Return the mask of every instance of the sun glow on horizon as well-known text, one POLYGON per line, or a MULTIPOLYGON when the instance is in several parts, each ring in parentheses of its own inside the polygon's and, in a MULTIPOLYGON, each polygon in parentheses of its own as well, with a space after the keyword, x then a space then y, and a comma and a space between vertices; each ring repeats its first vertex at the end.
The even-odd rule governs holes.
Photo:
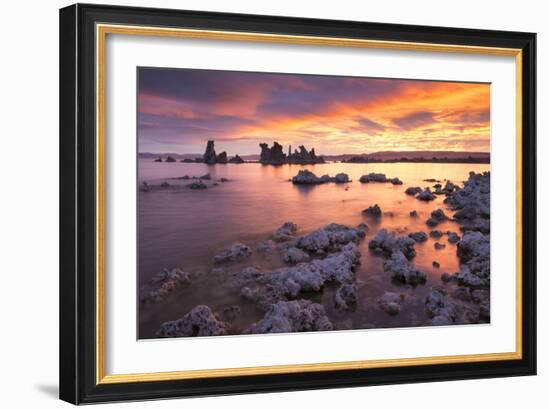
POLYGON ((225 150, 230 154, 258 154, 261 141, 270 144, 276 141, 283 145, 314 147, 317 153, 327 155, 371 153, 381 151, 463 151, 490 152, 490 84, 289 74, 281 74, 153 68, 139 68, 138 116, 139 152, 167 152, 182 153, 203 152, 206 140, 215 139, 217 149, 225 150))

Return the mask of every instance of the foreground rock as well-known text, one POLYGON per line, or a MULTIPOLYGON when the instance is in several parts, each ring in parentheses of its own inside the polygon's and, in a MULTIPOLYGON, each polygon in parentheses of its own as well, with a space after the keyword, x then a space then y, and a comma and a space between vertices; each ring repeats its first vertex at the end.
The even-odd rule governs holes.
POLYGON ((298 227, 295 223, 289 221, 285 223, 273 233, 273 240, 277 242, 282 242, 292 240, 294 237, 298 227))
POLYGON ((428 317, 430 325, 450 325, 456 323, 459 315, 459 309, 456 303, 449 300, 446 296, 447 294, 445 290, 440 287, 433 287, 425 300, 425 310, 428 317))
POLYGON ((310 257, 309 254, 298 248, 294 247, 287 247, 282 250, 282 255, 283 261, 287 264, 291 264, 291 265, 299 263, 304 262, 310 261, 310 257))
POLYGON ((214 263, 222 263, 243 260, 251 255, 251 249, 247 245, 237 242, 230 246, 230 247, 214 257, 214 263))
POLYGON ((356 305, 357 301, 357 297, 356 288, 354 284, 342 284, 337 290, 335 294, 335 307, 340 310, 348 310, 353 309, 356 305))
POLYGON ((302 293, 312 293, 319 292, 327 283, 350 284, 354 281, 354 269, 358 264, 361 256, 355 243, 348 243, 338 252, 330 255, 323 259, 315 259, 309 262, 303 262, 291 267, 283 268, 275 271, 258 274, 257 270, 243 270, 242 275, 237 279, 242 279, 246 284, 241 290, 241 296, 256 303, 262 309, 266 310, 271 305, 279 301, 285 301, 295 299, 302 293), (245 273, 249 277, 244 277, 245 273))
POLYGON ((157 333, 158 336, 165 337, 187 337, 224 335, 227 333, 228 325, 217 318, 208 306, 204 305, 198 305, 180 319, 163 323, 157 333))
POLYGON ((454 190, 444 201, 454 212, 454 219, 463 225, 462 230, 472 230, 487 234, 491 231, 489 222, 490 216, 490 172, 485 172, 481 174, 470 172, 469 177, 462 189, 455 187, 454 190))
POLYGON ((397 315, 401 309, 401 305, 405 298, 405 294, 393 292, 385 291, 383 296, 382 296, 376 300, 379 307, 390 315, 397 315))
POLYGON ((164 269, 153 276, 142 290, 146 294, 141 298, 141 302, 146 303, 153 303, 161 301, 171 292, 180 287, 190 285, 191 281, 189 273, 183 271, 179 269, 170 270, 164 269))
POLYGON ((391 273, 391 277, 392 281, 404 284, 416 285, 426 283, 426 273, 416 268, 408 261, 416 255, 414 247, 415 242, 411 237, 405 236, 398 237, 394 234, 388 233, 385 229, 381 229, 377 234, 369 243, 369 248, 387 258, 383 265, 384 271, 391 273))
POLYGON ((272 305, 263 318, 258 322, 249 327, 244 333, 253 334, 280 333, 316 331, 328 331, 334 329, 333 325, 327 316, 322 305, 306 300, 298 300, 294 301, 282 301, 272 305))

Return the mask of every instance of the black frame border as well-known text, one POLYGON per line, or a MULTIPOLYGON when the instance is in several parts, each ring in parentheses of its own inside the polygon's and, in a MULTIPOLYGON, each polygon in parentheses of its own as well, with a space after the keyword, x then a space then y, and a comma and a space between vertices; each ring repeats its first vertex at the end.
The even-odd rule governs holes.
POLYGON ((60 10, 60 313, 60 399, 76 404, 101 402, 317 389, 527 375, 536 375, 536 34, 530 33, 434 27, 267 16, 144 8, 77 4, 60 10), (187 380, 102 384, 96 384, 96 194, 95 24, 103 23, 297 35, 509 48, 522 49, 522 138, 522 283, 522 358, 518 360, 395 367, 284 374, 243 376, 187 380))

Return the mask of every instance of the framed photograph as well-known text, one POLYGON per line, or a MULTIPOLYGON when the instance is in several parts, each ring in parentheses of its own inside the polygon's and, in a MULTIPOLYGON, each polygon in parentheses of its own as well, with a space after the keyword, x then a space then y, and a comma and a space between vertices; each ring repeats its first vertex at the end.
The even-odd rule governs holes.
POLYGON ((77 404, 98 402, 343 387, 536 374, 536 245, 535 70, 536 34, 528 33, 75 4, 60 11, 60 250, 60 399, 77 404))

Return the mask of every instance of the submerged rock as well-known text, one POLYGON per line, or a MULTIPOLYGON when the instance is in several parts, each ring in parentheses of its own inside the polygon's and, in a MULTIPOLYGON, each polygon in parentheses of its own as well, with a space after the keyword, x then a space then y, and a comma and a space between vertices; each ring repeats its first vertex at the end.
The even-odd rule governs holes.
POLYGON ((405 298, 405 294, 393 292, 385 291, 383 296, 379 297, 376 301, 379 307, 390 315, 397 315, 400 311, 401 305, 405 298))
POLYGON ((189 189, 194 190, 203 190, 208 188, 206 184, 201 181, 197 181, 199 182, 192 182, 192 183, 188 185, 189 189))
POLYGON ((402 185, 403 183, 399 178, 395 177, 395 178, 390 179, 390 183, 394 185, 402 185))
POLYGON ((214 263, 222 263, 235 261, 242 260, 250 256, 251 252, 250 248, 247 245, 237 242, 219 254, 214 257, 214 263))
POLYGON ((418 214, 416 210, 413 210, 409 212, 409 215, 412 217, 418 217, 418 214))
POLYGON ((452 244, 455 244, 459 242, 460 240, 460 236, 454 232, 448 232, 448 242, 452 244))
POLYGON ((434 249, 436 250, 440 250, 446 247, 446 245, 438 242, 434 243, 434 249))
POLYGON ((431 227, 435 227, 436 226, 442 222, 448 220, 448 217, 441 208, 436 210, 431 212, 431 216, 426 222, 427 225, 431 227))
POLYGON ((421 231, 417 232, 409 233, 408 237, 412 238, 415 242, 419 243, 424 242, 428 240, 428 235, 424 232, 421 231))
POLYGON ((433 230, 429 232, 430 237, 435 238, 437 239, 442 237, 443 236, 443 232, 439 230, 433 230))
POLYGON ((141 187, 140 186, 140 191, 144 192, 148 192, 150 191, 150 187, 146 181, 143 181, 141 187))
POLYGON ((333 325, 327 316, 322 305, 306 300, 296 300, 294 301, 281 301, 271 306, 271 307, 260 321, 250 326, 244 333, 254 334, 277 333, 302 332, 311 331, 328 331, 333 329, 333 325))
POLYGON ((227 333, 228 325, 217 318, 208 306, 204 305, 198 305, 180 319, 163 323, 157 333, 158 336, 165 337, 182 337, 211 336, 224 335, 227 333))
POLYGON ((431 201, 435 199, 436 197, 436 195, 432 193, 430 189, 428 188, 425 189, 425 190, 419 193, 416 197, 418 199, 422 201, 431 201))
POLYGON ((373 205, 375 206, 371 206, 361 212, 364 214, 364 215, 375 218, 380 218, 382 214, 381 208, 378 205, 378 204, 373 205))
POLYGON ((422 192, 422 189, 419 187, 408 187, 405 191, 406 194, 409 195, 414 196, 422 192))
POLYGON ((169 293, 182 286, 190 285, 191 281, 189 273, 188 273, 176 268, 171 270, 164 269, 153 276, 145 286, 146 294, 141 298, 141 302, 150 303, 158 302, 164 299, 169 293))
POLYGON ((229 322, 234 320, 241 314, 241 310, 240 306, 236 305, 232 305, 232 306, 225 307, 222 312, 222 316, 224 320, 229 322))
POLYGON ((295 223, 289 221, 286 222, 279 228, 273 233, 273 239, 277 242, 281 242, 288 241, 293 239, 298 227, 295 223))
POLYGON ((170 184, 168 182, 164 181, 165 182, 162 182, 160 186, 163 187, 170 187, 170 184))
POLYGON ((355 307, 357 300, 356 287, 352 284, 342 284, 337 290, 335 294, 335 307, 340 310, 349 310, 355 307))

